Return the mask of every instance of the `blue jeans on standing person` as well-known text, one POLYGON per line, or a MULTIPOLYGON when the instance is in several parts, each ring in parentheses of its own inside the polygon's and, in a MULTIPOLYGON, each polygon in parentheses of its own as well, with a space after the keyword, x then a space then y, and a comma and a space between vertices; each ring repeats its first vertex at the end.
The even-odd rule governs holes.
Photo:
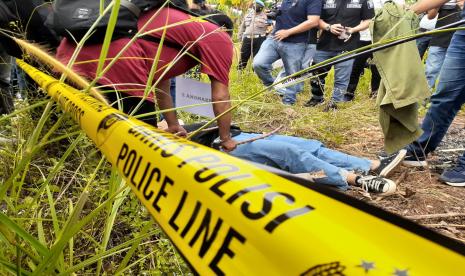
POLYGON ((429 87, 432 88, 434 87, 444 61, 445 56, 446 54, 447 48, 436 46, 430 46, 427 59, 426 60, 426 76, 429 87))
MULTIPOLYGON (((335 70, 334 77, 334 86, 332 96, 332 102, 341 102, 345 101, 344 96, 346 92, 350 79, 350 77, 354 60, 352 59, 347 61, 339 63, 334 66, 335 70)), ((312 82, 312 99, 323 99, 324 95, 323 96, 326 73, 321 76, 317 78, 319 79, 312 82), (315 85, 317 81, 319 83, 315 85)), ((315 64, 319 63, 343 53, 339 51, 323 51, 317 50, 314 59, 315 64)), ((329 71, 330 67, 323 71, 329 71)))
MULTIPOLYGON (((253 61, 253 66, 254 70, 265 86, 269 86, 273 84, 275 80, 271 74, 272 68, 272 63, 279 59, 282 59, 285 71, 287 76, 295 73, 301 70, 302 61, 306 48, 307 44, 303 42, 301 43, 297 43, 278 41, 269 36, 263 43, 253 61)), ((284 104, 293 105, 296 100, 296 95, 301 87, 298 84, 284 89, 283 102, 284 104)))
MULTIPOLYGON (((313 60, 314 56, 316 52, 316 44, 307 44, 306 47, 302 60, 302 69, 306 69, 306 68, 310 67, 311 64, 313 60)), ((286 77, 285 69, 283 68, 278 74, 275 80, 275 82, 276 82, 280 80, 285 77, 286 77)), ((297 84, 298 88, 297 91, 302 91, 304 84, 303 82, 299 82, 301 83, 297 84)))
MULTIPOLYGON (((296 174, 296 173, 323 172, 325 176, 315 179, 315 183, 330 185, 345 190, 349 187, 346 178, 349 171, 356 171, 362 173, 367 173, 370 169, 371 161, 367 159, 355 157, 344 153, 326 148, 322 143, 316 140, 306 139, 297 137, 280 135, 273 135, 262 139, 241 145, 234 149, 230 154, 239 158, 274 167, 296 174)), ((234 140, 239 141, 246 140, 260 136, 259 134, 249 133, 241 133, 240 135, 234 136, 234 140)))
MULTIPOLYGON (((407 147, 409 153, 415 156, 423 157, 435 150, 445 135, 454 118, 465 102, 465 31, 457 31, 454 35, 449 46, 440 74, 440 79, 437 86, 436 93, 431 96, 431 105, 422 123, 422 128, 424 132, 418 140, 407 147)), ((465 165, 465 155, 458 159, 459 164, 465 165)))

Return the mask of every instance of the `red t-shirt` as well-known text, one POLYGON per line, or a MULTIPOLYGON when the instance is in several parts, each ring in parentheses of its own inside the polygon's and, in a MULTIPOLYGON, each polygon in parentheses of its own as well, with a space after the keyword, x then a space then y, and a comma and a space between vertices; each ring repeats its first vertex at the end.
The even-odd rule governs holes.
MULTIPOLYGON (((199 19, 174 26, 169 25, 193 19, 190 15, 178 10, 169 8, 164 8, 161 10, 152 10, 142 14, 139 20, 138 26, 142 33, 152 30, 161 29, 148 35, 160 38, 163 32, 162 28, 165 26, 170 26, 166 31, 165 37, 168 41, 173 42, 182 46, 192 46, 189 50, 201 63, 201 72, 204 73, 226 85, 229 83, 229 71, 232 63, 233 51, 233 45, 229 35, 218 26, 205 20, 199 19), (144 30, 141 29, 151 18, 155 13, 159 14, 150 22, 144 30)), ((148 57, 154 57, 157 50, 151 47, 146 49, 148 57)))
MULTIPOLYGON (((182 24, 168 29, 165 38, 175 44, 192 46, 188 51, 201 61, 201 71, 228 86, 229 80, 228 74, 232 62, 233 48, 232 43, 228 35, 217 26, 209 22, 201 21, 182 24)), ((98 82, 101 85, 108 86, 107 90, 117 90, 128 93, 134 96, 142 96, 153 62, 158 50, 158 43, 142 39, 138 39, 124 52, 122 56, 98 82)), ((160 79, 165 80, 182 74, 197 64, 196 60, 186 55, 179 57, 179 49, 171 48, 165 45, 161 50, 154 81, 160 79)), ((89 79, 94 79, 98 64, 101 48, 100 44, 85 45, 80 52, 73 68, 77 73, 89 79)), ((166 22, 171 24, 190 19, 191 16, 178 10, 163 8, 149 24, 145 31, 164 27, 166 22)), ((64 38, 57 50, 57 57, 62 63, 67 64, 73 54, 76 47, 76 43, 64 38)), ((125 45, 129 44, 130 38, 123 38, 112 41, 107 59, 115 57, 125 45)), ((139 29, 143 26, 157 10, 153 10, 141 15, 139 22, 139 29)), ((161 31, 150 35, 161 37, 161 31)), ((106 64, 110 63, 109 59, 106 64)))

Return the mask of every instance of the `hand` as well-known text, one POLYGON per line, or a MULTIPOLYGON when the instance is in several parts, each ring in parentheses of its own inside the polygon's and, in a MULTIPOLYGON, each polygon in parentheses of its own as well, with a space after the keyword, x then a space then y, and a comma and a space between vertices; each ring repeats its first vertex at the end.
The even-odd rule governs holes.
POLYGON ((165 130, 168 132, 177 135, 175 136, 185 137, 187 136, 187 132, 182 126, 178 124, 178 125, 167 126, 169 127, 165 130))
POLYGON ((222 142, 220 145, 221 149, 225 152, 229 152, 234 150, 237 146, 237 142, 231 138, 228 139, 223 141, 222 142))
POLYGON ((331 24, 330 32, 335 35, 339 36, 343 31, 344 33, 345 28, 340 24, 333 24, 332 26, 331 24))
POLYGON ((353 35, 351 34, 355 33, 354 28, 350 27, 348 27, 347 26, 346 31, 349 35, 353 35))
POLYGON ((277 31, 274 35, 274 39, 280 41, 281 41, 286 38, 290 36, 291 34, 289 30, 284 29, 282 30, 277 31))

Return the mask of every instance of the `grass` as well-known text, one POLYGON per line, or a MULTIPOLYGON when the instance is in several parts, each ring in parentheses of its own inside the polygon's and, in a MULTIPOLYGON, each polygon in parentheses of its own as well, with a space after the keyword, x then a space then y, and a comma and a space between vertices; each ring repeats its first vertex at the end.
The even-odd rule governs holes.
MULTIPOLYGON (((116 172, 105 160, 95 146, 79 130, 69 116, 62 114, 58 107, 44 97, 16 102, 17 110, 14 114, 0 118, 1 136, 10 140, 0 145, 0 258, 0 274, 46 275, 51 274, 69 275, 74 273, 79 275, 126 274, 190 274, 189 269, 172 245, 116 172)), ((260 132, 269 131, 283 124, 282 133, 320 140, 332 146, 338 146, 352 140, 354 131, 360 131, 361 126, 377 125, 377 111, 373 100, 368 98, 370 72, 362 77, 354 102, 341 105, 337 112, 322 112, 322 107, 308 108, 302 106, 310 97, 308 83, 298 98, 296 106, 291 108, 281 105, 279 97, 268 92, 263 93, 238 108, 234 114, 234 121, 245 130, 260 132)), ((235 63, 231 72, 230 90, 233 100, 241 100, 262 90, 263 86, 250 68, 242 72, 235 70, 235 63)), ((189 123, 200 118, 181 112, 181 118, 189 123)), ((325 97, 330 98, 332 83, 330 74, 327 84, 325 97)), ((106 55, 104 50, 100 59, 104 60, 106 55)), ((99 71, 104 72, 105 68, 100 66, 99 71)))
MULTIPOLYGON (((1 145, 0 162, 5 165, 0 168, 0 182, 11 183, 0 206, 0 273, 14 274, 21 270, 23 274, 96 274, 160 274, 165 273, 190 274, 189 269, 172 245, 138 201, 126 187, 123 181, 86 137, 78 133, 76 126, 69 117, 59 112, 54 104, 45 104, 42 99, 17 103, 18 109, 14 116, 0 121, 3 136, 8 137, 12 141, 1 145), (32 110, 27 107, 36 102, 37 107, 32 110), (39 132, 36 125, 43 125, 39 132)), ((376 111, 373 100, 368 98, 368 83, 369 71, 361 81, 355 102, 343 105, 337 112, 322 112, 322 107, 312 108, 303 107, 303 103, 309 98, 308 84, 299 96, 296 106, 291 108, 281 105, 279 97, 267 92, 239 107, 234 114, 234 121, 246 130, 260 132, 269 131, 285 123, 282 133, 317 139, 333 145, 341 144, 351 139, 350 132, 366 124, 376 124, 376 111)), ((233 69, 231 73, 231 94, 233 99, 240 100, 264 88, 250 68, 242 72, 233 69)), ((181 112, 181 117, 187 121, 192 121, 197 118, 181 112)), ((326 96, 329 97, 332 83, 330 74, 326 96)))

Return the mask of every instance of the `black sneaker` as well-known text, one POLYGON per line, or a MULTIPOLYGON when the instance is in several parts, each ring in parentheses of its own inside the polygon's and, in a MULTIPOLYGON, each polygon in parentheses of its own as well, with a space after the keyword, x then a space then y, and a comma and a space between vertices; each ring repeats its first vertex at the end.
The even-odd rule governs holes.
POLYGON ((303 105, 306 107, 313 107, 324 103, 324 99, 319 99, 311 98, 308 102, 303 105))
POLYGON ((344 101, 347 102, 353 101, 355 97, 355 93, 353 92, 346 92, 344 95, 344 101))
POLYGON ((363 187, 361 188, 368 192, 381 194, 386 195, 393 194, 396 190, 396 185, 393 181, 386 178, 381 177, 377 176, 361 176, 357 178, 356 182, 358 186, 363 187))
POLYGON ((374 173, 379 176, 384 177, 388 176, 404 159, 407 153, 407 150, 403 149, 395 153, 382 158, 380 158, 380 164, 378 168, 372 171, 374 173))
POLYGON ((411 167, 425 167, 428 165, 426 159, 424 155, 415 155, 414 153, 408 152, 404 159, 402 163, 404 166, 411 167))

